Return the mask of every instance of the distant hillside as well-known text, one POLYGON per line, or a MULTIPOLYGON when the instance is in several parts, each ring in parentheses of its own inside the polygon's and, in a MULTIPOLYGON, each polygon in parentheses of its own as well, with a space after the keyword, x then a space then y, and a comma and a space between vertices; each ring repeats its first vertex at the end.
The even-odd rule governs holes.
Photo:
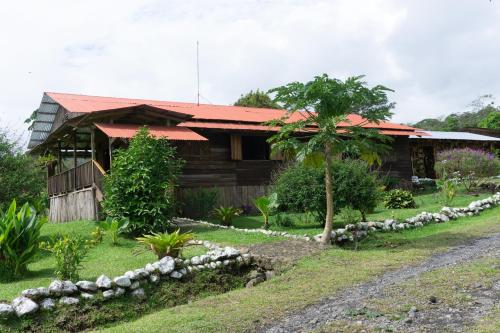
POLYGON ((444 118, 428 118, 413 124, 415 127, 427 130, 444 131, 458 131, 466 127, 500 129, 500 107, 496 106, 491 102, 488 106, 483 104, 483 98, 492 96, 484 96, 471 104, 473 110, 461 113, 454 113, 444 118))

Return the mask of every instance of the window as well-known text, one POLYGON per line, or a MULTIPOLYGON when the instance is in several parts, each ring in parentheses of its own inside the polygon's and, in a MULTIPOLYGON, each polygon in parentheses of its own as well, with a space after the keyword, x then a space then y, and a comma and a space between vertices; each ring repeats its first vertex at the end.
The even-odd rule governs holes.
POLYGON ((262 136, 249 136, 231 135, 231 160, 269 160, 270 154, 270 148, 267 142, 267 138, 262 136))

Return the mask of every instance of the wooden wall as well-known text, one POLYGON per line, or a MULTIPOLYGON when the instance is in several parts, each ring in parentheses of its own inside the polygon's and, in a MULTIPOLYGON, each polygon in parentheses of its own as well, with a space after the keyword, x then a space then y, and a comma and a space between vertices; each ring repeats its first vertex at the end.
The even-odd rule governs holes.
POLYGON ((392 148, 387 155, 388 156, 383 156, 382 161, 381 171, 389 174, 394 177, 401 178, 407 180, 411 180, 412 173, 411 154, 410 149, 409 138, 405 136, 394 137, 394 141, 390 144, 392 148))
POLYGON ((80 220, 97 220, 97 211, 94 192, 94 189, 89 188, 61 195, 50 197, 49 221, 55 223, 80 220))

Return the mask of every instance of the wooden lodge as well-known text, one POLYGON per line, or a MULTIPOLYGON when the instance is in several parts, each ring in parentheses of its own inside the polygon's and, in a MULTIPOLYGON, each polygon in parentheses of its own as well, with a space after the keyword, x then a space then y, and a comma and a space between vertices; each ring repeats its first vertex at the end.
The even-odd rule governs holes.
MULTIPOLYGON (((280 118, 287 114, 284 110, 250 108, 242 107, 116 98, 54 93, 44 93, 33 128, 28 148, 32 154, 51 154, 57 158, 48 168, 48 194, 50 198, 50 221, 57 222, 84 219, 97 219, 100 203, 103 199, 103 180, 112 163, 113 150, 124 147, 140 127, 147 125, 152 135, 166 137, 177 149, 178 155, 186 161, 180 180, 180 196, 185 190, 206 187, 217 188, 219 192, 219 204, 238 207, 249 205, 255 197, 265 194, 273 173, 282 163, 281 159, 270 154, 270 147, 266 140, 278 129, 262 124, 267 121, 280 118)), ((377 124, 364 123, 363 126, 378 127, 382 133, 393 137, 392 152, 384 158, 382 169, 395 176, 409 180, 412 175, 412 168, 409 135, 426 135, 411 127, 387 122, 377 124)), ((351 124, 359 124, 365 121, 357 115, 350 115, 351 124)), ((303 117, 299 112, 291 117, 303 117)))

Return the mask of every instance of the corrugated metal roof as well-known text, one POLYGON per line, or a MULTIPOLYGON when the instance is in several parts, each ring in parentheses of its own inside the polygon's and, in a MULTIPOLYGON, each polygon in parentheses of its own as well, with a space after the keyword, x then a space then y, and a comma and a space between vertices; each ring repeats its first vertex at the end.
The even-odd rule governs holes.
MULTIPOLYGON (((164 137, 170 140, 181 141, 208 141, 208 139, 196 133, 188 128, 184 127, 151 126, 147 126, 150 134, 156 137, 164 137)), ((95 123, 96 127, 106 134, 108 137, 115 138, 132 138, 142 126, 130 124, 109 124, 95 123)))
POLYGON ((411 134, 410 139, 428 139, 433 140, 431 139, 442 140, 458 140, 481 141, 500 141, 500 138, 498 138, 482 135, 472 133, 464 132, 456 132, 434 131, 424 131, 430 135, 422 138, 411 134))

